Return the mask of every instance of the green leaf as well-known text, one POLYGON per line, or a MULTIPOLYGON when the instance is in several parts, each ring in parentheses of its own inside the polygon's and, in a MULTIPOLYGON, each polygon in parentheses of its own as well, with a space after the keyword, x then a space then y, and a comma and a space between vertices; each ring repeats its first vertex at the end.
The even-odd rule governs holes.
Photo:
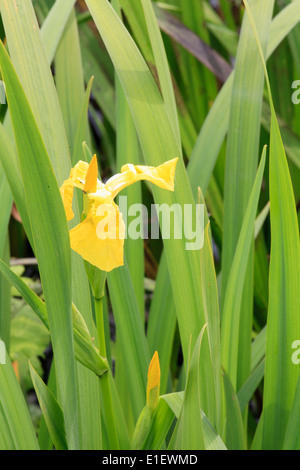
MULTIPOLYGON (((126 367, 127 385, 130 392, 129 396, 133 412, 134 419, 137 420, 145 403, 147 372, 150 359, 146 340, 144 332, 144 328, 127 265, 125 263, 124 267, 119 268, 108 273, 108 285, 117 332, 117 339, 122 356, 122 361, 123 367, 126 367)), ((116 368, 121 366, 117 363, 116 368)))
POLYGON ((71 318, 71 298, 70 255, 69 238, 65 213, 56 179, 43 141, 23 90, 5 49, 1 42, 0 49, 0 59, 2 75, 5 81, 8 104, 11 115, 18 152, 34 242, 49 318, 52 341, 57 361, 57 368, 60 398, 65 415, 67 433, 70 447, 77 447, 77 442, 76 406, 77 408, 75 369, 73 359, 73 342, 71 318), (20 106, 24 112, 19 112, 20 106))
MULTIPOLYGON (((107 371, 107 361, 99 355, 99 351, 94 345, 93 341, 90 335, 86 323, 78 310, 73 303, 72 308, 72 315, 75 355, 77 360, 92 371, 98 376, 100 376, 107 371)), ((0 259, 0 271, 6 278, 17 290, 39 318, 45 327, 49 330, 49 322, 48 315, 45 303, 39 298, 21 278, 17 275, 0 259)))
POLYGON ((204 450, 205 448, 202 423, 201 408, 201 399, 199 377, 200 361, 202 361, 201 346, 205 329, 204 325, 200 333, 194 349, 188 373, 183 403, 177 426, 178 426, 178 430, 176 439, 175 448, 179 450, 204 450))
POLYGON ((223 310, 221 334, 222 352, 222 365, 229 376, 234 389, 237 390, 237 374, 238 358, 240 353, 238 333, 240 328, 241 308, 244 283, 249 255, 254 234, 254 226, 260 192, 265 165, 266 155, 266 148, 265 146, 262 156, 260 164, 251 193, 245 214, 236 249, 226 289, 223 310))
MULTIPOLYGON (((116 74, 115 78, 116 98, 117 151, 116 160, 117 170, 119 172, 123 165, 129 163, 127 158, 130 158, 130 163, 137 165, 141 163, 141 152, 137 134, 127 101, 119 80, 116 74)), ((141 238, 135 240, 128 236, 125 246, 124 251, 139 307, 141 314, 142 322, 145 322, 144 313, 144 273, 145 269, 144 262, 144 240, 141 238)), ((130 208, 133 204, 142 204, 142 187, 140 182, 138 182, 122 191, 122 196, 127 197, 127 207, 130 208)), ((123 213, 123 217, 127 217, 127 229, 131 220, 127 213, 123 213)), ((121 13, 115 8, 119 15, 121 13)))
POLYGON ((95 43, 95 38, 93 33, 87 25, 82 25, 80 28, 80 34, 84 74, 86 82, 94 75, 93 95, 105 117, 114 130, 116 127, 115 96, 115 91, 113 85, 113 78, 110 77, 110 71, 107 66, 108 64, 111 68, 111 63, 107 64, 107 54, 103 47, 99 47, 98 42, 95 43))
MULTIPOLYGON (((224 189, 224 217, 222 251, 221 317, 223 322, 226 291, 246 209, 256 175, 259 152, 260 134, 260 127, 264 81, 264 71, 260 62, 256 44, 247 15, 244 15, 237 53, 230 109, 230 115, 227 140, 224 189)), ((247 256, 249 262, 246 267, 244 289, 241 295, 241 309, 243 313, 240 317, 240 321, 235 325, 234 334, 238 339, 238 356, 235 351, 231 361, 237 360, 236 378, 228 368, 228 362, 223 364, 229 375, 234 389, 242 385, 250 371, 250 357, 253 303, 253 246, 247 256)), ((268 40, 268 33, 273 14, 274 0, 260 4, 253 2, 253 9, 256 20, 260 38, 264 49, 266 49, 268 40)))
POLYGON ((82 144, 86 139, 88 132, 88 109, 91 91, 93 83, 94 77, 91 77, 88 83, 84 96, 77 122, 73 148, 74 148, 72 157, 72 161, 74 165, 80 160, 84 160, 83 155, 82 144))
MULTIPOLYGON (((0 228, 0 253, 2 253, 6 242, 8 225, 11 213, 12 205, 12 195, 2 166, 1 164, 0 171, 0 199, 1 203, 0 212, 1 221, 0 228)), ((5 151, 5 149, 1 146, 1 151, 5 151)))
POLYGON ((224 441, 226 445, 229 450, 246 450, 246 443, 244 427, 240 408, 237 396, 234 390, 231 382, 228 376, 224 370, 223 376, 223 380, 224 392, 226 415, 225 422, 225 434, 224 441))
MULTIPOLYGON (((218 94, 208 114, 200 132, 188 165, 188 173, 195 199, 196 199, 198 186, 200 186, 204 194, 205 194, 212 173, 221 147, 227 132, 229 123, 230 103, 235 72, 233 72, 227 80, 218 94)), ((282 41, 300 20, 300 0, 296 0, 278 14, 271 23, 266 57, 269 58, 274 51, 282 41)))
POLYGON ((170 121, 174 127, 174 133, 178 141, 178 145, 180 145, 180 136, 175 97, 168 62, 162 38, 154 11, 154 4, 149 0, 142 0, 142 5, 148 30, 150 40, 154 56, 156 66, 163 99, 168 113, 170 117, 170 121))
POLYGON ((284 450, 299 450, 300 448, 299 420, 298 419, 300 411, 300 377, 299 377, 297 386, 293 405, 287 426, 284 442, 284 447, 283 445, 284 450))
MULTIPOLYGON (((205 415, 201 409, 202 422, 204 441, 206 450, 226 450, 226 446, 210 422, 205 415)), ((170 409, 174 414, 177 419, 179 418, 183 402, 184 396, 184 392, 178 392, 160 396, 168 405, 170 409)))
POLYGON ((292 342, 300 337, 300 309, 298 299, 298 294, 300 287, 300 275, 299 271, 300 261, 299 232, 293 189, 275 112, 273 110, 271 133, 270 160, 270 177, 271 231, 272 236, 271 243, 269 286, 270 293, 267 328, 266 365, 264 393, 264 423, 263 442, 265 448, 280 448, 282 444, 285 430, 289 416, 291 412, 299 373, 299 368, 293 364, 290 353, 292 342), (280 430, 280 432, 275 432, 275 425, 280 430))
MULTIPOLYGON (((180 149, 159 91, 151 74, 138 49, 117 15, 106 0, 88 0, 87 4, 111 57, 128 101, 139 137, 146 163, 152 166, 156 166, 167 160, 182 155, 180 149)), ((199 290, 195 287, 200 284, 199 275, 199 251, 186 251, 185 246, 185 240, 177 240, 172 237, 170 240, 164 240, 167 256, 167 260, 173 289, 181 334, 185 359, 187 359, 189 344, 191 334, 193 346, 204 322, 202 321, 203 311, 199 297, 199 290), (177 255, 175 260, 174 255, 175 251, 177 255)), ((176 202, 182 209, 184 204, 190 204, 195 207, 183 162, 180 157, 176 172, 175 192, 171 193, 153 187, 153 192, 156 203, 166 203, 170 207, 176 202)))
POLYGON ((60 38, 63 33, 65 26, 73 8, 76 0, 57 0, 54 4, 47 16, 43 24, 41 29, 41 33, 45 48, 47 57, 49 63, 51 63, 55 55, 56 50, 58 46, 60 38))
POLYGON ((167 385, 174 338, 177 321, 175 308, 166 261, 165 253, 163 253, 160 262, 158 272, 156 278, 156 285, 151 302, 147 328, 147 338, 150 354, 154 354, 155 350, 158 351, 161 373, 161 384, 160 389, 162 394, 166 392, 167 385), (164 334, 168 330, 168 335, 164 334))
MULTIPOLYGON (((52 50, 51 54, 47 56, 45 46, 59 42, 64 26, 69 16, 74 2, 57 2, 57 8, 61 7, 61 18, 58 11, 51 10, 48 26, 41 35, 36 19, 31 0, 25 0, 22 4, 22 8, 17 8, 10 2, 0 2, 2 17, 5 24, 6 35, 11 56, 40 131, 59 185, 69 176, 71 165, 68 143, 62 115, 50 65, 55 48, 51 46, 52 50), (57 20, 57 28, 54 24, 57 20)), ((95 449, 100 447, 101 437, 101 429, 98 378, 90 371, 80 364, 76 364, 78 380, 79 406, 80 419, 81 425, 79 439, 81 447, 95 449)), ((88 282, 82 258, 72 250, 71 258, 72 278, 72 300, 83 315, 91 334, 95 336, 95 326, 93 322, 91 302, 88 282)), ((73 204, 75 216, 74 222, 79 221, 79 212, 76 198, 74 198, 73 204)), ((26 226, 26 233, 30 234, 26 226)))
POLYGON ((76 149, 74 139, 82 106, 82 102, 84 98, 84 81, 80 47, 78 29, 75 12, 73 9, 70 16, 57 49, 55 57, 55 81, 69 145, 70 153, 72 157, 77 149, 76 158, 76 160, 72 158, 72 164, 74 165, 81 159, 82 147, 82 141, 86 139, 87 111, 84 116, 85 120, 84 134, 82 140, 77 143, 78 147, 76 149), (81 157, 77 158, 78 153, 81 157))
POLYGON ((56 450, 68 450, 65 432, 64 416, 60 407, 54 396, 30 363, 30 372, 32 380, 45 421, 51 438, 56 450))
MULTIPOLYGON (((10 351, 10 335, 11 313, 11 293, 10 286, 4 276, 0 275, 0 334, 3 341, 5 342, 7 350, 10 351)), ((6 232, 6 238, 3 248, 0 252, 0 256, 7 262, 9 262, 10 255, 9 242, 9 238, 6 232)), ((7 223, 3 227, 7 233, 7 223)))
POLYGON ((212 361, 215 401, 215 409, 216 409, 214 426, 219 429, 221 414, 220 405, 221 407, 221 349, 220 326, 220 318, 218 292, 217 281, 214 263, 210 230, 209 224, 207 224, 204 234, 204 245, 200 253, 201 267, 201 276, 205 315, 207 324, 207 329, 209 345, 212 361))
POLYGON ((250 400, 258 386, 262 380, 264 375, 265 365, 265 360, 262 360, 258 365, 251 373, 247 380, 239 390, 237 395, 241 411, 243 413, 250 400))
MULTIPOLYGON (((23 225, 30 243, 32 241, 31 229, 30 225, 25 197, 23 184, 20 171, 18 157, 13 144, 8 127, 0 124, 0 130, 1 146, 0 157, 5 174, 5 175, 18 210, 21 216, 23 225)), ((8 197, 8 193, 6 189, 3 201, 8 197)))
POLYGON ((173 412, 165 400, 160 396, 159 401, 152 420, 151 426, 142 448, 146 450, 157 450, 161 449, 163 445, 175 417, 173 412))
POLYGON ((0 7, 11 59, 23 88, 38 126, 54 170, 60 185, 69 176, 70 160, 68 160, 69 153, 67 140, 62 117, 50 67, 33 8, 31 0, 24 0, 21 7, 5 0, 0 0, 0 7))
POLYGON ((38 450, 38 445, 34 429, 25 400, 9 358, 6 353, 6 364, 0 364, 0 423, 1 427, 0 440, 0 450, 38 450))
POLYGON ((255 23, 247 1, 245 3, 264 68, 266 78, 271 110, 271 122, 270 163, 269 173, 270 177, 271 252, 270 259, 269 287, 270 295, 268 311, 266 355, 266 368, 265 372, 262 441, 263 449, 282 448, 287 427, 292 410, 299 377, 299 368, 293 363, 290 352, 294 340, 300 336, 300 306, 298 300, 298 295, 300 287, 300 255, 299 230, 293 190, 285 153, 272 99, 272 95, 266 66, 255 23))

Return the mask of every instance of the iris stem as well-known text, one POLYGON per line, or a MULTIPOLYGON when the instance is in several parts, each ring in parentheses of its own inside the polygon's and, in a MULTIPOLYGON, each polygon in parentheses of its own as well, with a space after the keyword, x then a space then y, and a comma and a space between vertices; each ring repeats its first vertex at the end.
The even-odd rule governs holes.
MULTIPOLYGON (((100 382, 101 398, 103 410, 105 418, 105 422, 106 426, 107 434, 109 438, 109 445, 112 450, 119 450, 119 442, 117 433, 115 417, 112 398, 111 383, 112 376, 110 370, 101 377, 99 378, 100 382)), ((95 313, 98 336, 99 346, 99 351, 102 356, 106 358, 106 347, 104 323, 103 312, 103 297, 99 298, 94 298, 95 304, 95 313)))
POLYGON ((100 297, 102 298, 94 298, 95 304, 95 311, 97 330, 98 335, 99 351, 101 356, 106 357, 106 344, 105 333, 104 322, 103 305, 103 301, 104 297, 100 297))

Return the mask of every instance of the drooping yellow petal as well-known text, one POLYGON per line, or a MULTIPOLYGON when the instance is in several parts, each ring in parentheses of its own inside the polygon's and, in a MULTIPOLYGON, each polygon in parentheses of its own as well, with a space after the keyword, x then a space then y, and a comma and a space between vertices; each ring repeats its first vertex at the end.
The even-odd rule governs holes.
POLYGON ((115 268, 124 265, 123 255, 125 232, 125 227, 122 216, 116 204, 112 201, 105 204, 93 204, 85 220, 70 231, 70 236, 71 248, 79 254, 88 262, 102 270, 108 272, 115 268))
POLYGON ((97 188, 98 172, 98 168, 97 157, 95 154, 91 161, 86 175, 84 189, 85 192, 96 192, 97 188))
POLYGON ((178 159, 177 157, 157 167, 141 166, 139 165, 135 166, 131 164, 124 165, 121 169, 121 173, 116 175, 109 179, 105 185, 105 189, 108 190, 113 198, 123 189, 137 181, 146 180, 162 188, 170 191, 174 191, 174 184, 175 172, 178 159))
POLYGON ((158 403, 160 386, 160 380, 161 374, 160 369, 159 358, 156 350, 152 359, 148 370, 147 393, 147 404, 150 408, 155 409, 158 403))
POLYGON ((79 161, 71 170, 69 178, 65 180, 60 189, 60 191, 64 206, 68 222, 73 219, 74 215, 72 208, 73 194, 73 188, 76 187, 83 190, 85 185, 85 181, 89 166, 87 162, 79 161))

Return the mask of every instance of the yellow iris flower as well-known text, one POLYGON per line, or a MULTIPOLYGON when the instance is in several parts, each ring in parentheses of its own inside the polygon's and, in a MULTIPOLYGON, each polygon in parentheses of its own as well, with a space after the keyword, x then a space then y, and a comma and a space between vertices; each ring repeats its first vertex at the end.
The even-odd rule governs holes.
POLYGON ((87 201, 84 220, 70 231, 70 238, 71 248, 78 253, 88 262, 102 270, 107 272, 124 264, 123 254, 125 233, 125 225, 118 207, 113 200, 120 191, 137 181, 146 180, 160 187, 174 192, 174 183, 175 171, 178 158, 169 161, 157 167, 139 166, 128 164, 123 166, 120 173, 112 177, 104 185, 98 178, 98 168, 96 154, 89 164, 80 160, 71 171, 69 178, 61 186, 60 190, 68 221, 73 219, 74 215, 72 208, 73 192, 74 187, 81 189, 87 197, 87 201))

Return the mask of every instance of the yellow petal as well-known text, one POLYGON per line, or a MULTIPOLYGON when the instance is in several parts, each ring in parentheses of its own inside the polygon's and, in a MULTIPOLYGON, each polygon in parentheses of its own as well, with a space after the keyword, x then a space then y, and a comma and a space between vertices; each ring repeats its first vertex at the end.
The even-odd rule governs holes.
POLYGON ((87 172, 88 174, 89 165, 87 162, 79 161, 71 171, 69 180, 70 179, 71 180, 74 186, 79 188, 80 189, 84 190, 85 183, 87 172))
POLYGON ((97 158, 95 154, 91 161, 86 175, 84 189, 85 192, 96 192, 97 188, 98 172, 98 167, 97 158))
POLYGON ((139 165, 135 166, 131 164, 124 165, 121 169, 121 173, 114 176, 108 180, 104 188, 108 190, 113 198, 123 189, 137 181, 146 180, 164 189, 174 191, 174 182, 176 166, 178 158, 176 158, 162 164, 158 167, 140 166, 139 165))
POLYGON ((68 222, 73 219, 74 215, 72 208, 73 192, 73 188, 76 187, 83 190, 84 189, 85 181, 89 166, 87 162, 79 161, 74 168, 70 171, 70 177, 66 180, 65 180, 60 189, 60 191, 64 206, 68 222))
POLYGON ((156 350, 152 359, 148 370, 147 393, 147 405, 151 408, 155 409, 157 405, 159 397, 160 381, 161 374, 160 369, 159 358, 156 350))
POLYGON ((117 205, 112 201, 109 203, 97 205, 93 204, 85 220, 70 231, 70 236, 71 248, 79 254, 87 261, 101 270, 108 272, 115 268, 124 265, 123 255, 125 232, 125 226, 117 205))
POLYGON ((64 206, 67 218, 68 221, 73 219, 74 215, 72 208, 73 192, 73 182, 69 179, 63 183, 63 184, 60 189, 60 191, 64 206))

